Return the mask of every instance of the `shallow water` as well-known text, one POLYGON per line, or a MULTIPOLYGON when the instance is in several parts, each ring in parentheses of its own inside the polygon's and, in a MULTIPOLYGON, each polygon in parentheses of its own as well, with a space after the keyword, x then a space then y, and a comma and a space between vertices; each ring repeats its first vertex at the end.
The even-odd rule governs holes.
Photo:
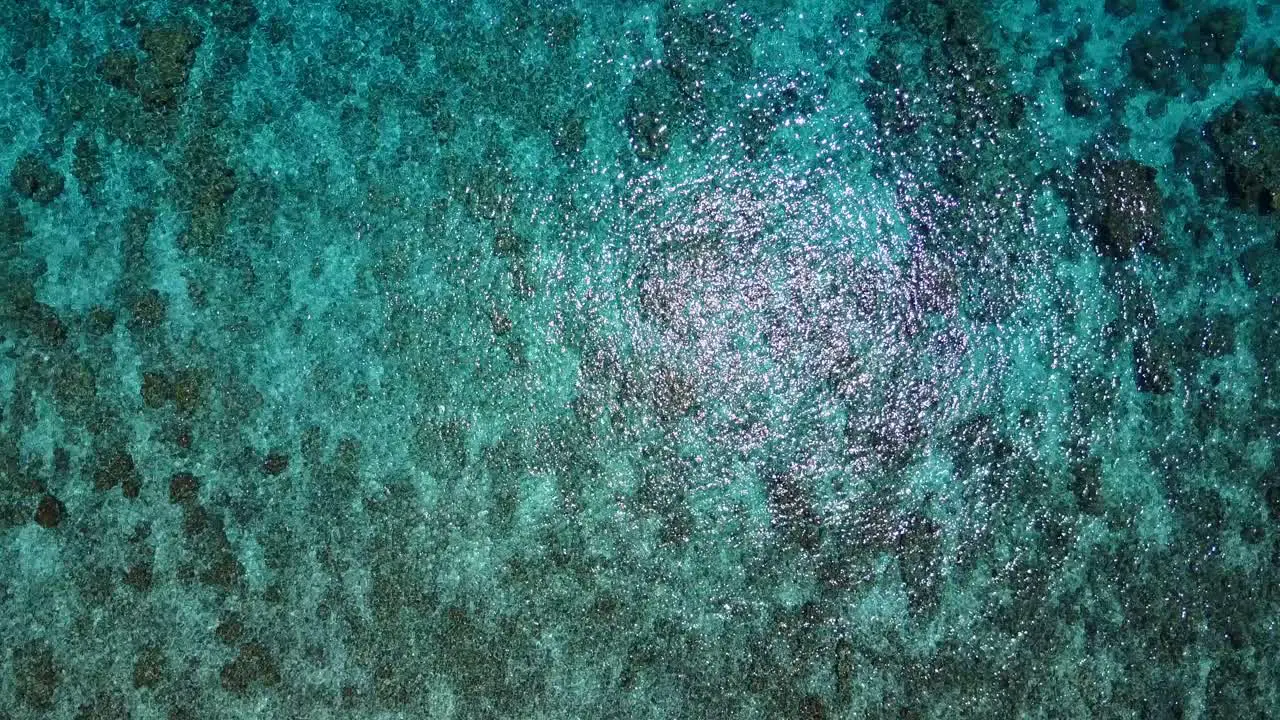
POLYGON ((0 718, 671 718, 1263 718, 1280 708, 1280 377, 1280 49, 1280 4, 1043 0, 999 4, 897 0, 863 5, 775 0, 721 4, 328 1, 0 3, 0 254, 0 718))

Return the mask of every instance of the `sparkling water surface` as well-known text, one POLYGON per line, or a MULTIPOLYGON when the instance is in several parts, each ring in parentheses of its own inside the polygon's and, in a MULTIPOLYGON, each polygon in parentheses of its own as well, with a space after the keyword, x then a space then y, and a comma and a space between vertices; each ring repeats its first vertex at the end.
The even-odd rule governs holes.
POLYGON ((0 0, 0 552, 0 718, 1270 718, 1280 706, 1280 3, 1171 0, 564 2, 0 0))

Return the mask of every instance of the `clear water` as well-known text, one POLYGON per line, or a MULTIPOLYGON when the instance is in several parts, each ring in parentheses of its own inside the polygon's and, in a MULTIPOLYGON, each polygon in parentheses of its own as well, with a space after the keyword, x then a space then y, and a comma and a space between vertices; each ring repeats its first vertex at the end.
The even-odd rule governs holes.
POLYGON ((1278 3, 1094 0, 854 3, 760 0, 723 4, 501 2, 0 0, 0 573, 0 717, 113 718, 1192 718, 1271 718, 1280 706, 1280 377, 1280 67, 1278 3))

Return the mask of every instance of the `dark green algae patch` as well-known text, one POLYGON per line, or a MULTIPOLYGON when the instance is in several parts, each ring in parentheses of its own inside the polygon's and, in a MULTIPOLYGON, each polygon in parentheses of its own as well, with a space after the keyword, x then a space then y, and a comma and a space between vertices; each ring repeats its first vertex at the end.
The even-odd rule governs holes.
POLYGON ((1280 103, 1276 5, 1030 1, 1003 6, 894 0, 856 10, 834 3, 673 4, 270 2, 96 2, 0 6, 0 128, 0 338, 0 717, 790 717, 1266 717, 1275 706, 1280 555, 1280 103))

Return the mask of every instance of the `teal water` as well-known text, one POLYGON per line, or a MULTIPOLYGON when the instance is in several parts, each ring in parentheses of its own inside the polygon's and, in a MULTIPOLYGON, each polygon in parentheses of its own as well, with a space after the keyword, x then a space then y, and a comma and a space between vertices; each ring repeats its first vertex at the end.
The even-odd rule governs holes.
POLYGON ((688 3, 0 0, 0 314, 0 718, 1269 718, 1280 710, 1280 3, 1084 0, 688 3))

